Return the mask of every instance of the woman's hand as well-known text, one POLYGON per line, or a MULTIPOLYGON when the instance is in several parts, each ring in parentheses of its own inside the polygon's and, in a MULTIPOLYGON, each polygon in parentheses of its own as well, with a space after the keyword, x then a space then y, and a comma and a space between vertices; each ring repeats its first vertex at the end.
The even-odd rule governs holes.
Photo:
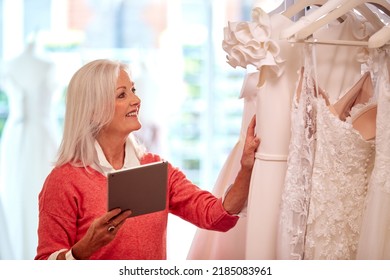
POLYGON ((122 211, 118 208, 110 211, 106 213, 100 217, 94 220, 88 229, 84 237, 75 244, 71 249, 73 255, 75 259, 89 259, 92 254, 99 249, 104 246, 108 244, 113 240, 127 218, 131 215, 131 210, 122 211))
POLYGON ((252 171, 254 165, 255 159, 255 154, 258 147, 260 143, 260 139, 256 136, 255 132, 256 120, 255 116, 253 116, 251 121, 249 125, 248 125, 246 137, 242 155, 240 163, 241 163, 241 168, 238 173, 232 186, 226 195, 224 200, 223 205, 226 211, 231 214, 236 214, 240 212, 244 206, 247 200, 249 192, 249 188, 252 171))
POLYGON ((260 139, 256 136, 255 130, 256 122, 256 116, 254 115, 251 120, 250 124, 248 125, 245 142, 241 159, 241 167, 244 169, 248 169, 252 170, 255 160, 255 153, 260 143, 260 139))

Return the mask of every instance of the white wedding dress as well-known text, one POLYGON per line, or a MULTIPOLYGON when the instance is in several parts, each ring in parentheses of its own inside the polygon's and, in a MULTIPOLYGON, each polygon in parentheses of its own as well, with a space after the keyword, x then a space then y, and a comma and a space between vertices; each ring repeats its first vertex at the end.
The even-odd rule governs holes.
POLYGON ((390 259, 390 175, 389 171, 390 165, 390 124, 389 120, 390 112, 390 81, 389 77, 390 57, 390 48, 379 50, 373 50, 373 59, 377 67, 375 73, 377 80, 375 91, 378 99, 377 101, 376 140, 375 163, 369 183, 369 188, 364 213, 357 253, 357 259, 375 260, 390 259))
POLYGON ((364 204, 368 187, 368 181, 373 167, 375 144, 374 140, 365 141, 349 120, 370 106, 370 102, 355 105, 351 110, 351 116, 344 122, 330 111, 325 99, 320 96, 316 100, 316 136, 315 159, 313 164, 312 181, 306 229, 304 252, 304 259, 327 259, 331 260, 344 259, 355 259, 361 224, 364 204))
MULTIPOLYGON (((241 213, 241 216, 235 227, 226 232, 218 232, 201 229, 197 229, 188 254, 187 259, 198 260, 200 259, 205 260, 211 259, 218 260, 245 259, 246 227, 247 226, 245 213, 241 213)), ((238 172, 241 166, 240 162, 245 142, 247 128, 256 110, 256 98, 257 90, 258 72, 254 72, 246 74, 243 84, 240 96, 244 101, 241 130, 239 138, 229 155, 219 174, 214 188, 212 192, 216 197, 222 197, 229 186, 233 183, 238 172)))
POLYGON ((303 259, 304 240, 311 188, 312 172, 315 154, 316 112, 315 107, 316 89, 310 74, 308 66, 301 70, 301 74, 293 100, 291 116, 291 129, 292 133, 287 164, 287 169, 281 201, 280 217, 277 238, 277 259, 303 259))
MULTIPOLYGON (((359 52, 359 47, 315 45, 314 49, 308 46, 305 50, 305 66, 300 75, 297 91, 293 100, 291 126, 291 135, 286 176, 284 184, 280 210, 280 217, 277 240, 277 259, 303 259, 305 238, 311 188, 316 144, 316 102, 317 92, 326 95, 331 102, 338 100, 351 84, 355 83, 361 76, 361 64, 358 60, 359 52), (327 93, 321 92, 321 87, 315 84, 314 79, 315 77, 320 85, 326 85, 327 93)), ((368 35, 366 23, 362 23, 352 14, 348 14, 343 24, 333 23, 328 27, 318 30, 315 34, 315 38, 334 40, 340 39, 347 40, 358 40, 363 39, 368 35)))
POLYGON ((52 63, 41 58, 35 54, 33 45, 29 45, 25 52, 5 64, 3 73, 4 89, 9 99, 9 114, 3 131, 1 147, 1 194, 14 259, 32 259, 36 256, 38 216, 38 194, 48 173, 52 169, 60 139, 60 135, 53 105, 55 90, 57 86, 54 67, 52 63))
MULTIPOLYGON (((292 45, 284 40, 279 40, 280 31, 291 24, 291 20, 280 14, 275 14, 268 18, 268 25, 263 24, 265 32, 269 32, 269 39, 277 49, 274 55, 275 66, 265 65, 260 67, 260 86, 256 103, 256 134, 261 138, 261 143, 257 152, 250 185, 250 191, 248 199, 247 223, 246 259, 276 259, 277 232, 279 217, 279 210, 287 163, 288 148, 290 139, 290 130, 291 102, 297 79, 297 71, 302 64, 301 59, 300 45, 292 45)), ((262 14, 263 19, 267 19, 268 15, 262 14)))

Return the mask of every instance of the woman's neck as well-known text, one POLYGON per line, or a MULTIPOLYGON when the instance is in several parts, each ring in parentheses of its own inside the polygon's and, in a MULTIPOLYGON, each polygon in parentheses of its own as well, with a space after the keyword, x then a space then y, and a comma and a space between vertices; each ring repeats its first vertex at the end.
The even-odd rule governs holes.
POLYGON ((107 161, 110 163, 113 168, 117 170, 122 168, 124 164, 125 154, 125 149, 126 139, 100 136, 97 139, 105 156, 107 161))

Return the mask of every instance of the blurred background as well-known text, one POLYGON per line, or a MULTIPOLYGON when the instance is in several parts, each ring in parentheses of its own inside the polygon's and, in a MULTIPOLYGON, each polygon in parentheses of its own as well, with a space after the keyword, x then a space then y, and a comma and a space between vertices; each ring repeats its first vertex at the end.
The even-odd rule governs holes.
MULTIPOLYGON (((229 152, 238 139, 241 123, 242 101, 238 98, 245 69, 234 69, 226 63, 226 53, 222 50, 223 29, 229 21, 239 21, 250 20, 251 9, 255 3, 268 12, 281 5, 283 1, 269 0, 258 1, 248 0, 73 0, 0 0, 0 139, 1 143, 0 198, 0 259, 31 259, 35 257, 36 236, 37 195, 55 159, 55 152, 61 138, 64 110, 64 97, 70 77, 80 66, 93 59, 102 58, 116 59, 129 63, 133 79, 142 102, 140 117, 144 127, 137 135, 150 151, 158 154, 183 170, 191 180, 202 188, 210 191, 229 152), (26 53, 40 59, 48 68, 39 68, 23 58, 26 53), (48 154, 48 147, 54 151, 48 154), (11 67, 17 61, 17 67, 11 67)), ((195 230, 194 226, 171 216, 168 231, 168 259, 185 259, 195 230)))

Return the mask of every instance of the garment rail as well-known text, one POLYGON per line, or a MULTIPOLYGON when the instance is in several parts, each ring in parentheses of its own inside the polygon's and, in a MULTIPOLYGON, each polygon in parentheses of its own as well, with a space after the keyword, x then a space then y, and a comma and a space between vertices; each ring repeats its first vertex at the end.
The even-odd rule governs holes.
MULTIPOLYGON (((331 45, 350 46, 354 46, 369 47, 369 42, 367 41, 362 41, 342 40, 327 40, 313 39, 299 40, 291 39, 287 39, 288 42, 292 44, 299 43, 316 44, 331 45)), ((390 45, 390 43, 387 43, 382 46, 386 46, 390 45)))

